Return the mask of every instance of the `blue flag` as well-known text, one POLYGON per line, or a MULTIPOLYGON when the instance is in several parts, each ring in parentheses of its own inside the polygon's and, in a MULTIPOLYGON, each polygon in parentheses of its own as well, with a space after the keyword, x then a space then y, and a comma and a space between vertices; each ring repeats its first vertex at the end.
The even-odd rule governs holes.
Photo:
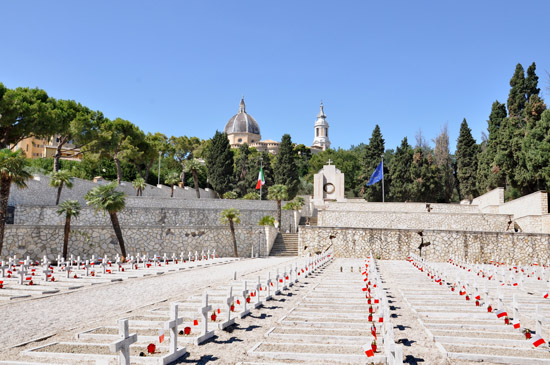
POLYGON ((383 178, 383 162, 382 160, 371 176, 369 181, 366 186, 370 186, 382 180, 383 178))

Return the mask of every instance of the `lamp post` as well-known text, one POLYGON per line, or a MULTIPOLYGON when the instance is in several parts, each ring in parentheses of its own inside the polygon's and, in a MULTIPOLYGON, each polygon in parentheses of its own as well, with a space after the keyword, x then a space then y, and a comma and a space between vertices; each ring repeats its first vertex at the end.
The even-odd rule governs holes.
POLYGON ((158 172, 158 181, 157 185, 160 185, 160 175, 161 163, 161 159, 162 151, 159 150, 159 155, 158 172))

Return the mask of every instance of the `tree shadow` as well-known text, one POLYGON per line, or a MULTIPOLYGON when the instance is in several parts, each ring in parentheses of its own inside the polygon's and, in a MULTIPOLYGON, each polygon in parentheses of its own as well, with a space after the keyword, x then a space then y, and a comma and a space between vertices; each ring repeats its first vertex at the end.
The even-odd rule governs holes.
POLYGON ((230 344, 236 342, 243 342, 243 340, 238 338, 234 336, 229 339, 224 341, 220 341, 216 340, 210 342, 212 342, 218 344, 230 344))
POLYGON ((420 362, 424 362, 425 360, 421 358, 415 358, 415 357, 411 355, 407 355, 403 362, 404 363, 414 365, 416 365, 420 362))
POLYGON ((170 365, 181 364, 191 364, 202 365, 207 364, 210 362, 214 362, 218 360, 219 360, 219 358, 215 356, 211 355, 206 355, 202 356, 198 359, 193 359, 189 358, 190 355, 188 351, 185 356, 175 361, 170 363, 170 365))

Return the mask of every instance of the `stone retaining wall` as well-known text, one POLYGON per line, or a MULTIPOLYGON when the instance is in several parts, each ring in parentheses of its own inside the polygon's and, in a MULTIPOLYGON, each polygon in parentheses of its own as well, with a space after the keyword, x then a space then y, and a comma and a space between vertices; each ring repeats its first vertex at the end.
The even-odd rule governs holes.
POLYGON ((408 212, 398 212, 362 211, 348 212, 325 210, 318 211, 318 226, 335 227, 353 227, 376 228, 411 229, 421 230, 426 229, 460 230, 467 231, 485 231, 502 232, 506 230, 508 219, 507 215, 473 214, 462 214, 458 213, 450 214, 446 213, 408 212))
MULTIPOLYGON (((138 253, 160 254, 185 253, 199 251, 215 250, 219 256, 233 256, 233 246, 229 227, 123 227, 122 231, 128 255, 134 255, 138 253)), ((5 233, 4 246, 2 250, 2 257, 13 256, 24 257, 29 256, 34 259, 40 259, 45 255, 51 260, 56 259, 58 254, 62 254, 63 234, 63 226, 31 226, 7 225, 5 233)), ((69 244, 69 254, 84 257, 109 255, 111 258, 121 251, 112 226, 82 226, 72 229, 69 244)), ((266 255, 266 247, 272 246, 273 242, 266 242, 266 236, 264 227, 236 227, 236 234, 239 256, 244 257, 250 257, 252 246, 256 255, 260 243, 262 256, 266 255)), ((275 234, 269 236, 274 240, 275 234)))
MULTIPOLYGON (((494 258, 519 263, 546 262, 550 260, 550 235, 545 234, 449 231, 441 230, 423 230, 424 243, 431 242, 429 246, 423 248, 422 256, 434 261, 446 261, 452 254, 477 262, 488 262, 494 258)), ((309 252, 313 253, 323 251, 329 247, 333 247, 336 257, 365 257, 372 252, 375 257, 382 259, 406 259, 410 251, 420 255, 419 247, 421 239, 416 230, 396 229, 335 228, 331 227, 302 227, 299 232, 299 254, 303 255, 309 252)))
MULTIPOLYGON (((363 200, 355 200, 355 201, 342 203, 334 202, 325 202, 325 204, 316 207, 320 210, 349 211, 351 212, 362 211, 395 212, 427 212, 426 203, 407 202, 409 203, 389 202, 382 203, 380 202, 367 202, 363 200)), ((433 213, 481 213, 476 205, 451 204, 429 203, 433 213)))
MULTIPOLYGON (((187 209, 179 208, 126 208, 118 214, 119 220, 122 227, 131 226, 222 226, 219 221, 220 213, 224 208, 191 208, 187 209)), ((44 207, 38 206, 17 206, 15 210, 15 224, 24 225, 65 225, 65 216, 57 214, 57 207, 53 206, 44 207)), ((78 218, 72 218, 71 225, 78 226, 111 225, 109 216, 88 207, 83 207, 78 218)), ((267 205, 261 205, 272 210, 262 210, 240 209, 242 226, 256 226, 261 218, 266 215, 277 216, 276 208, 272 202, 271 206, 267 205)), ((291 231, 294 227, 294 215, 292 211, 282 210, 282 229, 291 231)))

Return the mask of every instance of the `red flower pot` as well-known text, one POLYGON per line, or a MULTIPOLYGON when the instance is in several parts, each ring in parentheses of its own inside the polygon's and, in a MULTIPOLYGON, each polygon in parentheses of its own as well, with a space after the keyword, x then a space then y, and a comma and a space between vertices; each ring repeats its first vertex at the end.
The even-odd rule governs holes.
POLYGON ((526 339, 530 339, 531 337, 531 333, 529 332, 525 332, 525 337, 526 339))
POLYGON ((184 333, 185 335, 189 335, 191 332, 191 328, 189 327, 185 327, 184 329, 184 333))
POLYGON ((152 343, 148 345, 147 348, 148 353, 153 354, 155 353, 156 348, 155 344, 152 344, 152 343))
POLYGON ((492 307, 490 304, 487 309, 488 312, 492 312, 492 307))
POLYGON ((212 313, 211 318, 212 321, 216 321, 217 316, 215 315, 217 314, 213 314, 212 313))
POLYGON ((247 303, 250 303, 250 297, 247 297, 246 300, 247 303))
POLYGON ((373 313, 373 309, 371 305, 369 308, 369 313, 373 313))
POLYGON ((377 351, 377 345, 376 344, 372 344, 371 347, 374 353, 375 352, 377 351))
POLYGON ((509 318, 507 317, 505 317, 504 321, 506 325, 509 325, 510 323, 509 318))
POLYGON ((374 321, 373 320, 373 316, 370 314, 369 313, 368 320, 370 322, 374 321))
POLYGON ((230 307, 230 311, 232 311, 232 313, 235 309, 234 305, 231 305, 230 307))

